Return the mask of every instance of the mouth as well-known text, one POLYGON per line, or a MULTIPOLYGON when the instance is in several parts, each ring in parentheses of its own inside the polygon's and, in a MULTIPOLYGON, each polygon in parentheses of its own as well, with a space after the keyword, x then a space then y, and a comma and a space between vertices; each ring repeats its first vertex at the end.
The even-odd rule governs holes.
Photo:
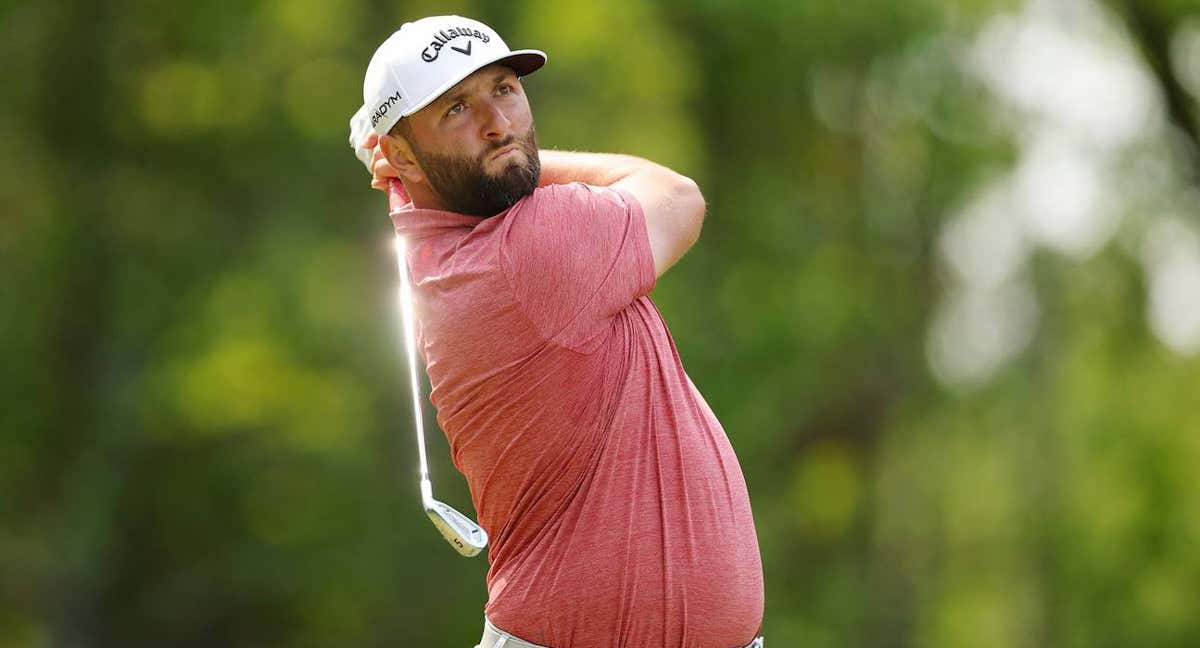
POLYGON ((503 157, 519 150, 519 148, 516 144, 512 144, 502 148, 493 154, 490 159, 497 159, 503 157))

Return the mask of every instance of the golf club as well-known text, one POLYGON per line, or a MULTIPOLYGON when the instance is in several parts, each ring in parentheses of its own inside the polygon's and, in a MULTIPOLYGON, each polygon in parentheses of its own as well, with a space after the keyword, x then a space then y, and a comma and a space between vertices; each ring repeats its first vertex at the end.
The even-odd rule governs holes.
MULTIPOLYGON (((417 435, 420 469, 420 491, 424 510, 443 537, 463 556, 470 557, 477 555, 487 546, 488 535, 479 525, 450 506, 433 498, 431 481, 429 477, 424 439, 423 414, 418 374, 416 353, 415 316, 412 291, 407 269, 405 239, 398 234, 394 237, 400 277, 400 309, 410 373, 414 415, 417 435)), ((399 180, 392 178, 388 181, 389 208, 395 210, 405 201, 402 187, 399 180)))

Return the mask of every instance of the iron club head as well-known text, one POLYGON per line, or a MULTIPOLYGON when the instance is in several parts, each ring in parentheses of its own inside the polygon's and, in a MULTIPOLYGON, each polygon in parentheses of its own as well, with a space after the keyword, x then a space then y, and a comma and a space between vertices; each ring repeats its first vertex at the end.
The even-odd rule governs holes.
POLYGON ((463 556, 472 557, 478 554, 487 546, 488 538, 487 533, 476 523, 448 505, 432 498, 430 481, 422 481, 422 501, 425 512, 443 537, 463 556))

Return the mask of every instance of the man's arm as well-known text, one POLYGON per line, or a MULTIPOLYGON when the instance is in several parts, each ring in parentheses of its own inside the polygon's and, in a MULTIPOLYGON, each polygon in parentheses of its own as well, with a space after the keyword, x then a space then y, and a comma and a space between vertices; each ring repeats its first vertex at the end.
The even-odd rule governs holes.
POLYGON ((661 276, 681 258, 699 237, 705 210, 704 198, 694 181, 665 167, 638 157, 618 154, 584 153, 543 150, 538 153, 541 161, 541 185, 560 184, 576 182, 622 189, 633 195, 642 206, 657 278, 661 276))
MULTIPOLYGON (((541 186, 574 182, 624 189, 637 199, 643 210, 657 278, 661 276, 681 258, 698 239, 705 211, 704 198, 695 182, 665 167, 639 157, 617 154, 587 153, 541 150, 539 156, 541 163, 541 186)), ((387 178, 399 177, 375 144, 376 135, 372 134, 364 146, 375 148, 370 167, 373 173, 372 187, 385 191, 387 178)))

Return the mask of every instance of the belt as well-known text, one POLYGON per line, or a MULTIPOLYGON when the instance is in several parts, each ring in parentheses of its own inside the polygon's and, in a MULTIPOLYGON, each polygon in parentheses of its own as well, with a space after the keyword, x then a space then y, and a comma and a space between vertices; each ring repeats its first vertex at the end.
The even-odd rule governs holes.
MULTIPOLYGON (((495 627, 485 616, 485 624, 482 638, 480 642, 475 648, 549 648, 544 646, 537 645, 523 640, 495 627)), ((760 636, 743 648, 764 648, 764 638, 760 636)))

